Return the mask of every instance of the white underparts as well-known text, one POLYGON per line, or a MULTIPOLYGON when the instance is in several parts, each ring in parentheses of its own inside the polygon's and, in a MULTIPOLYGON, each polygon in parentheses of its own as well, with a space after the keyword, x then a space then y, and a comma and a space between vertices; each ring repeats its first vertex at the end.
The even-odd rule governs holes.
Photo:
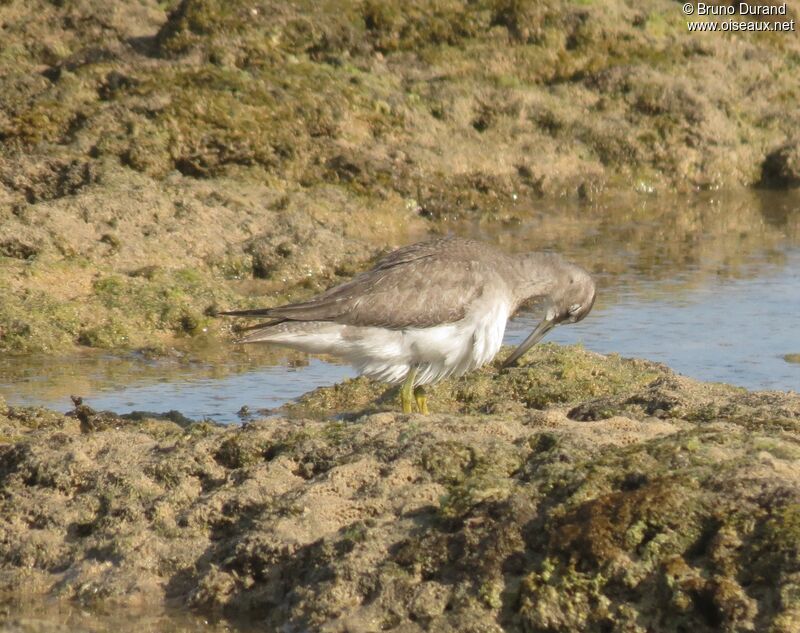
POLYGON ((417 366, 415 385, 429 384, 451 376, 460 376, 490 361, 500 349, 510 309, 509 305, 498 301, 477 304, 464 319, 452 323, 426 328, 408 328, 400 330, 343 325, 326 322, 285 322, 266 329, 247 339, 252 342, 261 341, 287 346, 310 353, 335 355, 351 363, 359 373, 387 383, 402 383, 411 367, 417 366))

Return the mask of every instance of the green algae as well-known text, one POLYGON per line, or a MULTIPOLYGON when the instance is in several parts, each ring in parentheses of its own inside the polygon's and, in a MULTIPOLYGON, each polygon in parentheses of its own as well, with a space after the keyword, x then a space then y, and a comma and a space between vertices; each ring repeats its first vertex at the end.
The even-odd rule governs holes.
MULTIPOLYGON (((4 293, 4 299, 0 306, 0 350, 13 352, 56 351, 70 344, 79 327, 80 321, 79 315, 73 306, 63 304, 44 292, 38 291, 29 291, 20 296, 8 290, 4 293)), ((0 293, 4 286, 0 281, 0 293)))
POLYGON ((467 471, 474 469, 476 458, 474 449, 467 444, 455 441, 446 441, 423 452, 421 459, 421 466, 437 480, 445 483, 456 484, 463 482, 467 471))
POLYGON ((177 333, 194 334, 211 323, 207 315, 214 310, 218 297, 222 296, 208 276, 192 269, 184 269, 172 271, 156 271, 145 279, 137 275, 125 277, 116 275, 101 278, 93 284, 94 296, 114 315, 129 313, 138 310, 145 323, 157 329, 167 329, 177 333))
MULTIPOLYGON (((619 3, 498 1, 376 2, 335 1, 294 3, 187 0, 171 6, 147 2, 138 10, 125 6, 106 24, 90 9, 49 3, 3 8, 4 38, 0 54, 11 70, 1 78, 0 183, 16 210, 11 233, 18 234, 31 207, 76 197, 73 213, 102 205, 97 192, 121 195, 111 183, 127 182, 158 191, 180 173, 193 181, 211 182, 217 191, 263 182, 275 197, 309 188, 339 210, 325 218, 333 233, 348 224, 349 209, 393 204, 398 213, 411 199, 431 229, 456 217, 505 219, 520 196, 595 198, 603 189, 685 189, 762 182, 764 156, 783 156, 781 182, 792 182, 789 135, 795 127, 792 117, 776 116, 770 108, 797 93, 796 45, 791 38, 723 38, 701 43, 686 32, 683 15, 658 2, 635 8, 619 3), (773 58, 775 82, 759 84, 760 58, 773 58), (507 155, 503 168, 482 156, 507 155), (730 77, 724 87, 714 77, 730 77)), ((205 328, 202 310, 178 311, 141 328, 141 321, 154 322, 152 314, 140 314, 123 325, 116 314, 77 325, 48 318, 30 324, 10 314, 1 315, 7 350, 61 349, 78 341, 94 346, 123 346, 205 328)), ((91 261, 103 275, 127 273, 118 259, 160 239, 164 258, 171 246, 163 231, 113 228, 112 220, 98 238, 107 248, 91 261)), ((14 243, 0 238, 0 252, 55 267, 52 255, 72 256, 60 223, 40 218, 46 230, 14 243)), ((282 279, 267 256, 250 268, 249 236, 227 250, 191 264, 203 272, 282 279)), ((347 250, 335 265, 343 271, 359 267, 360 259, 347 250)), ((160 211, 157 225, 185 213, 185 205, 160 211)), ((325 286, 327 272, 311 271, 306 283, 325 286)), ((397 237, 384 226, 372 238, 385 244, 397 237)), ((140 311, 140 304, 129 301, 127 310, 140 311)), ((282 241, 296 239, 288 230, 282 241)))
MULTIPOLYGON (((403 81, 389 81, 364 68, 363 59, 375 50, 387 53, 411 51, 429 61, 455 62, 469 69, 459 81, 478 87, 497 76, 484 62, 502 43, 505 56, 513 57, 514 83, 537 88, 552 82, 578 83, 586 76, 598 77, 621 64, 663 71, 649 81, 636 81, 622 87, 612 80, 610 96, 643 115, 664 114, 647 133, 679 144, 682 125, 707 117, 701 100, 675 97, 688 88, 674 89, 669 76, 685 57, 683 41, 675 36, 686 28, 679 16, 652 6, 640 13, 620 8, 610 12, 593 4, 516 2, 358 3, 349 2, 307 3, 273 12, 236 1, 186 0, 167 17, 155 41, 164 62, 133 71, 101 55, 79 57, 64 71, 60 65, 50 88, 43 84, 29 108, 20 108, 2 137, 8 142, 31 146, 46 140, 61 141, 89 129, 94 118, 115 131, 92 138, 94 154, 110 152, 129 165, 161 178, 168 174, 169 164, 195 176, 208 177, 228 165, 260 165, 267 169, 303 162, 322 149, 315 162, 325 162, 327 147, 309 145, 310 138, 335 138, 342 115, 354 115, 377 128, 398 131, 404 125, 401 111, 413 104, 396 107, 403 81), (201 50, 203 63, 188 67, 176 63, 182 57, 201 50), (124 105, 123 117, 109 120, 107 109, 124 105), (508 31, 511 42, 501 42, 497 29, 508 31), (659 29, 640 28, 658 22, 659 29)), ((635 144, 625 146, 619 136, 581 116, 557 133, 580 139, 607 164, 635 168, 648 159, 635 144)), ((681 167, 670 157, 652 156, 658 170, 680 171, 681 167)), ((520 95, 498 92, 498 102, 517 102, 520 95)), ((397 183, 407 192, 409 183, 397 183)))
MULTIPOLYGON (((611 396, 644 387, 652 382, 663 370, 660 366, 642 361, 621 358, 615 355, 603 356, 585 350, 579 346, 562 346, 543 343, 527 354, 523 367, 500 370, 495 366, 486 367, 457 380, 445 381, 429 388, 429 403, 434 412, 480 413, 539 409, 558 404, 574 403, 603 395, 611 396)), ((394 408, 396 391, 362 378, 343 382, 330 388, 322 388, 304 396, 295 403, 287 405, 287 410, 317 415, 327 410, 347 411, 357 415, 359 411, 370 411, 376 408, 394 408)))
MULTIPOLYGON (((218 304, 229 299, 231 293, 215 275, 193 269, 165 270, 154 268, 146 275, 137 272, 130 274, 99 274, 91 286, 88 297, 66 302, 43 290, 30 290, 20 293, 8 290, 0 309, 0 350, 16 353, 42 351, 57 352, 76 344, 105 349, 125 349, 144 345, 160 333, 166 332, 176 336, 195 336, 203 333, 216 324, 212 317, 218 304)), ((85 274, 85 265, 78 261, 54 266, 46 262, 37 264, 30 273, 37 281, 51 275, 62 277, 85 274)))
POLYGON ((489 15, 483 3, 466 3, 455 1, 439 0, 435 2, 366 2, 363 7, 363 18, 368 37, 375 48, 384 53, 398 51, 418 50, 422 47, 447 45, 456 46, 476 36, 487 28, 489 15))
POLYGON ((259 460, 263 460, 268 455, 272 445, 263 442, 263 440, 249 441, 248 435, 240 435, 226 439, 220 444, 219 448, 215 454, 215 458, 219 463, 227 468, 233 469, 250 467, 256 464, 259 460))
MULTIPOLYGON (((447 493, 440 498, 439 516, 446 521, 461 518, 483 504, 504 502, 514 492, 514 483, 511 475, 519 469, 523 462, 523 456, 517 451, 509 451, 500 444, 489 447, 485 453, 476 454, 460 479, 447 487, 447 493)), ((434 471, 434 475, 441 476, 440 472, 434 471)))
MULTIPOLYGON (((168 600, 218 614, 254 613, 269 628, 417 626, 430 630, 633 631, 798 630, 797 404, 789 395, 759 394, 682 379, 662 366, 549 345, 534 350, 517 369, 490 367, 432 389, 433 419, 372 412, 396 409, 396 393, 362 378, 310 394, 290 411, 322 418, 345 411, 344 421, 272 420, 227 430, 203 421, 185 428, 164 420, 132 420, 78 406, 71 417, 36 408, 0 408, 0 521, 3 588, 40 587, 80 603, 168 600), (633 439, 613 426, 615 420, 640 422, 644 438, 633 439), (649 438, 647 428, 671 423, 673 436, 649 438), (610 445, 584 434, 601 427, 610 445)), ((13 71, 0 78, 0 193, 14 202, 0 246, 0 351, 57 350, 77 343, 117 349, 201 334, 219 305, 260 305, 306 295, 337 279, 322 265, 300 285, 271 259, 282 243, 311 241, 288 230, 265 241, 258 259, 249 234, 209 257, 175 263, 169 228, 145 238, 113 216, 97 235, 104 255, 81 256, 46 214, 76 214, 93 223, 106 189, 139 204, 138 188, 166 189, 179 200, 157 209, 156 227, 189 214, 198 200, 246 215, 224 192, 255 181, 268 183, 255 205, 262 213, 308 213, 290 201, 303 188, 343 210, 314 220, 314 231, 342 232, 352 210, 412 204, 434 229, 454 218, 503 219, 516 195, 593 197, 603 187, 707 187, 760 181, 764 156, 787 157, 782 140, 797 127, 791 110, 772 112, 797 93, 797 43, 790 38, 693 40, 679 11, 666 4, 507 1, 248 3, 186 0, 136 34, 116 14, 99 21, 91 5, 33 4, 53 31, 41 32, 29 14, 4 13, 0 59, 13 71), (276 279, 279 294, 241 299, 231 288, 230 278, 276 279), (142 262, 121 258, 159 239, 162 253, 142 262), (177 172, 199 186, 188 195, 170 188, 177 172), (503 168, 478 161, 483 155, 509 157, 503 168), (124 176, 135 186, 109 190, 111 179, 124 176), (770 82, 763 82, 764 58, 771 59, 770 82), (53 207, 72 196, 76 206, 53 207)), ((350 277, 365 261, 350 253, 329 268, 350 277)), ((638 266, 670 254, 671 242, 638 254, 638 266)), ((684 238, 696 233, 699 214, 688 210, 684 238)), ((206 214, 212 232, 228 230, 231 222, 206 214)), ((779 181, 793 182, 782 161, 779 181)), ((627 241, 659 242, 646 233, 627 241)), ((389 241, 377 228, 374 241, 389 241)))
MULTIPOLYGON (((525 526, 532 570, 522 575, 518 590, 504 605, 517 615, 508 620, 529 630, 645 630, 648 625, 665 631, 714 630, 719 626, 734 627, 757 616, 752 579, 730 577, 736 560, 749 561, 755 553, 741 552, 729 545, 753 530, 741 525, 734 505, 712 501, 717 482, 734 477, 745 463, 733 457, 721 463, 713 456, 720 441, 734 450, 755 451, 745 435, 721 438, 716 431, 695 436, 703 456, 687 464, 646 459, 651 468, 646 477, 625 478, 619 488, 612 480, 600 481, 591 473, 599 469, 618 474, 634 459, 643 459, 643 451, 659 456, 686 441, 677 436, 629 448, 602 451, 600 461, 570 462, 570 484, 540 485, 554 473, 540 467, 530 475, 547 497, 539 501, 547 512, 525 526), (713 581, 706 576, 705 566, 711 565, 713 581)), ((777 554, 767 564, 780 568, 796 555, 796 547, 790 544, 793 527, 793 505, 788 505, 774 521, 766 520, 757 539, 777 554), (786 540, 784 546, 773 541, 772 525, 786 540)), ((448 548, 438 536, 430 535, 413 545, 422 551, 412 559, 423 563, 432 548, 448 548)), ((464 517, 464 532, 477 513, 486 516, 474 507, 464 517)), ((435 579, 446 573, 447 563, 438 558, 441 569, 426 575, 435 579)), ((510 507, 522 507, 510 497, 506 502, 510 507)), ((765 589, 771 584, 763 577, 761 587, 765 589)), ((791 617, 791 606, 785 605, 787 617, 791 617)), ((402 557, 408 560, 408 543, 402 557)), ((503 512, 494 507, 490 516, 503 512)))
MULTIPOLYGON (((608 426, 609 444, 589 443, 578 427, 561 426, 538 432, 521 423, 488 416, 414 416, 380 413, 351 422, 272 419, 232 429, 207 424, 153 433, 131 420, 93 424, 38 424, 33 416, 27 432, 4 414, 0 419, 0 434, 12 428, 28 436, 22 444, 0 446, 4 521, 34 502, 47 516, 43 524, 61 521, 60 503, 79 487, 72 549, 45 548, 35 553, 7 522, 3 564, 53 575, 71 567, 85 546, 121 571, 135 564, 139 573, 168 579, 167 586, 193 587, 192 606, 229 613, 269 613, 269 625, 315 626, 371 613, 399 624, 424 616, 433 628, 464 629, 467 621, 498 624, 504 630, 710 631, 747 628, 790 632, 795 615, 798 516, 794 477, 797 444, 793 434, 757 434, 731 424, 684 422, 683 430, 630 443, 608 426), (278 610, 288 591, 305 597, 278 610), (338 596, 361 596, 345 605, 338 596)), ((85 568, 59 590, 81 601, 95 580, 85 568)), ((118 599, 130 578, 119 570, 122 586, 110 575, 99 600, 118 599)), ((99 416, 78 406, 77 417, 99 416)))

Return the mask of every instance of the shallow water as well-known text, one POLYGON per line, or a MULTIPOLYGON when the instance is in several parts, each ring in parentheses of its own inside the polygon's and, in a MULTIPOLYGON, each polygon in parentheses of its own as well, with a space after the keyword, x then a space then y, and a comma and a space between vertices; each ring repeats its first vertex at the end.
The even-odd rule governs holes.
POLYGON ((229 633, 234 630, 243 633, 252 633, 259 629, 252 623, 240 621, 234 627, 231 623, 211 621, 184 611, 147 608, 96 609, 84 608, 79 605, 38 598, 22 601, 0 596, 0 632, 5 633, 105 633, 112 630, 118 633, 229 633))
POLYGON ((346 366, 313 358, 299 361, 287 356, 264 353, 259 349, 243 351, 239 346, 229 345, 193 350, 180 358, 147 360, 134 355, 119 356, 90 353, 62 358, 32 357, 23 368, 17 358, 0 358, 0 394, 11 404, 35 404, 65 411, 73 408, 71 396, 77 395, 95 409, 125 413, 136 411, 160 413, 176 411, 193 420, 207 419, 228 423, 241 420, 244 414, 241 407, 248 407, 252 412, 269 411, 317 387, 340 381, 355 374, 346 366))
MULTIPOLYGON (((800 352, 800 194, 746 191, 722 196, 710 193, 689 197, 625 196, 590 204, 562 201, 547 204, 523 202, 500 217, 440 223, 439 231, 481 237, 511 251, 547 249, 559 251, 593 271, 599 282, 598 300, 591 315, 580 324, 558 327, 547 339, 562 343, 580 343, 595 351, 660 360, 681 373, 704 380, 722 381, 754 389, 800 390, 800 363, 787 362, 783 356, 800 352)), ((70 409, 70 394, 81 395, 91 407, 119 412, 177 410, 191 418, 235 422, 243 405, 254 411, 272 409, 314 388, 332 384, 354 374, 348 367, 280 350, 217 344, 165 359, 149 360, 138 355, 117 356, 89 353, 67 358, 0 358, 0 394, 11 404, 40 404, 62 410, 70 409)), ((535 325, 535 316, 525 313, 510 324, 505 337, 508 344, 519 343, 535 325)))
MULTIPOLYGON (((595 311, 591 318, 573 326, 557 328, 548 339, 561 343, 581 343, 587 348, 598 352, 645 358, 662 362, 681 373, 706 380, 724 382, 755 389, 800 390, 800 364, 788 362, 783 358, 792 349, 800 349, 800 248, 786 253, 787 261, 784 267, 765 268, 755 279, 730 279, 704 284, 678 296, 669 285, 654 283, 646 295, 619 296, 615 302, 595 311)), ((524 317, 513 322, 507 331, 507 342, 520 342, 535 325, 535 319, 524 317)))

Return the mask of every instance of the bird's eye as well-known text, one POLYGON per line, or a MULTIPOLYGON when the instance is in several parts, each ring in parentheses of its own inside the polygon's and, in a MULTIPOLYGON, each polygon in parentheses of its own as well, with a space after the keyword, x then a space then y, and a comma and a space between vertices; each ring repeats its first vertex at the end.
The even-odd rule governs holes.
POLYGON ((583 304, 573 304, 568 308, 568 312, 571 316, 575 314, 581 309, 582 305, 583 304))

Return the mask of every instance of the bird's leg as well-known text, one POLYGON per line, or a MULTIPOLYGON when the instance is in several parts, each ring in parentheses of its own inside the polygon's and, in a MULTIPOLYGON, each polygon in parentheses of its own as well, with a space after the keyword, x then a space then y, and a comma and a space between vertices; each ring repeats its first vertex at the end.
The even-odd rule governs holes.
POLYGON ((423 415, 428 415, 429 413, 427 402, 427 396, 425 388, 422 386, 416 386, 413 391, 417 406, 419 412, 423 415))
POLYGON ((417 371, 417 366, 411 366, 405 380, 402 385, 400 391, 402 409, 403 413, 412 413, 412 394, 414 390, 414 381, 417 371))

